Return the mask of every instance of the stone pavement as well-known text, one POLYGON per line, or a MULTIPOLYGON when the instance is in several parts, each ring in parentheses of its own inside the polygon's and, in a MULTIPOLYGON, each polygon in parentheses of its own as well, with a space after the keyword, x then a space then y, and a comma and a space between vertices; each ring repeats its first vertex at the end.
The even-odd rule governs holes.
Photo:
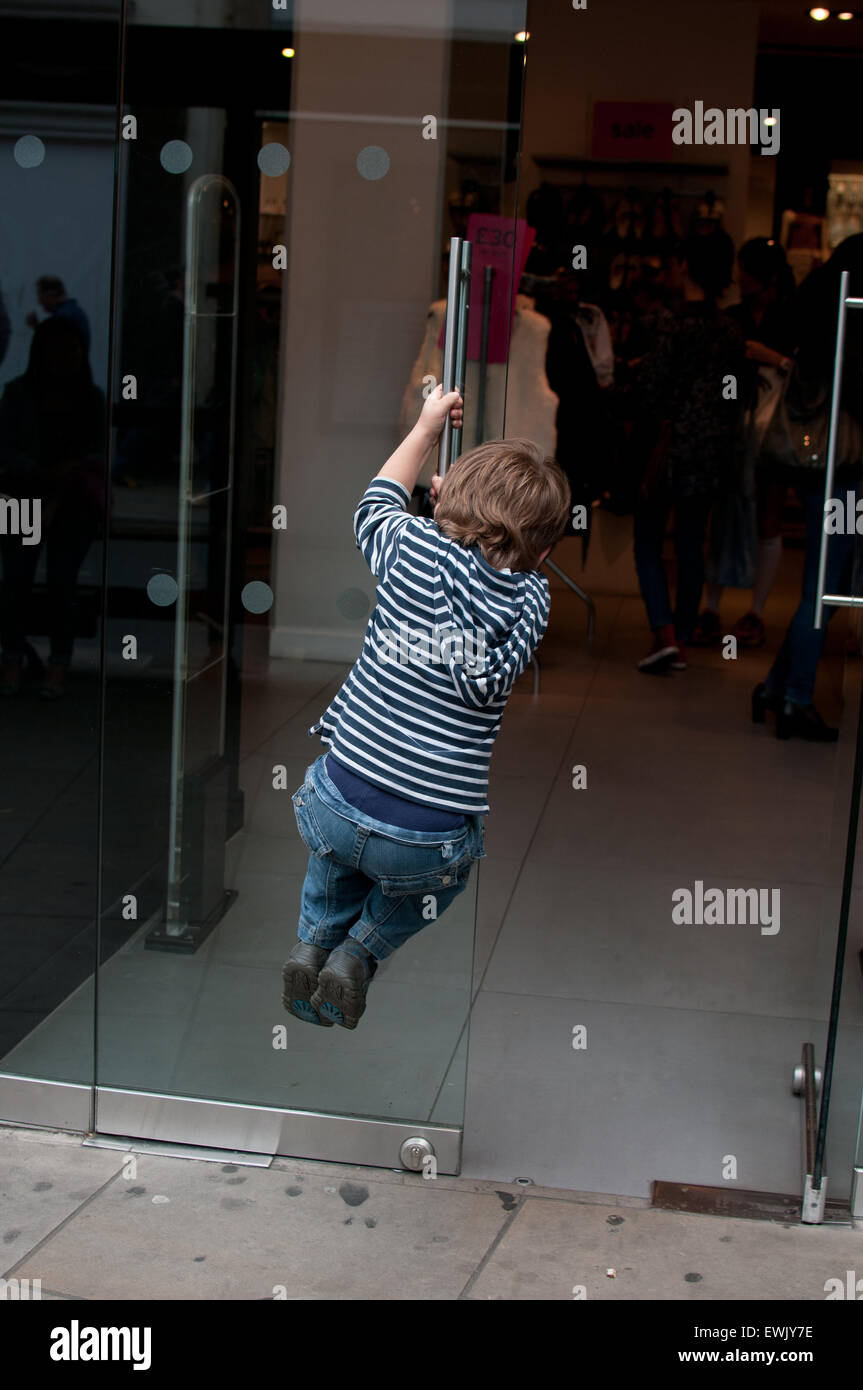
POLYGON ((101 1300, 573 1300, 825 1300, 825 1281, 863 1275, 863 1230, 846 1225, 816 1227, 660 1211, 637 1199, 445 1177, 428 1180, 415 1173, 279 1158, 268 1166, 160 1155, 132 1145, 125 1151, 86 1146, 81 1136, 0 1126, 0 1279, 40 1280, 42 1299, 101 1300))

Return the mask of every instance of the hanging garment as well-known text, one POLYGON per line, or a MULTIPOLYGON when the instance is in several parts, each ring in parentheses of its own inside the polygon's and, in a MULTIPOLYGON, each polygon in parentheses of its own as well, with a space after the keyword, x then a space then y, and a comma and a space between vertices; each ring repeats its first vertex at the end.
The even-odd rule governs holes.
MULTIPOLYGON (((510 339, 509 363, 489 363, 486 369, 486 392, 482 439, 515 438, 529 438, 547 455, 555 457, 558 398, 549 385, 545 367, 550 327, 549 320, 534 310, 530 299, 518 294, 510 339)), ((404 438, 415 425, 424 403, 424 378, 431 377, 439 383, 443 370, 443 351, 438 345, 446 311, 446 300, 438 300, 430 306, 422 348, 415 362, 403 398, 399 423, 400 437, 404 438)), ((466 371, 462 452, 475 447, 479 380, 479 361, 468 361, 466 371)), ((437 469, 438 455, 435 449, 420 475, 419 484, 426 487, 437 469)))
POLYGON ((586 348, 595 372, 598 384, 603 388, 612 387, 614 380, 614 350, 608 322, 601 308, 595 305, 579 301, 575 311, 576 319, 581 330, 586 348))

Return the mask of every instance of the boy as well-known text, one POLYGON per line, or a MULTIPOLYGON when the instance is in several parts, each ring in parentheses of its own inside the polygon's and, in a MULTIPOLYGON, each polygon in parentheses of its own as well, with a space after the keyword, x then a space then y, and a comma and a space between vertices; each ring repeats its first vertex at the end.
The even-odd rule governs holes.
POLYGON ((527 440, 490 441, 463 455, 431 486, 435 520, 413 516, 406 509, 417 479, 451 412, 454 427, 462 426, 462 397, 439 386, 426 401, 416 426, 369 485, 354 517, 355 539, 378 583, 378 603, 368 623, 361 655, 332 703, 312 729, 329 748, 309 769, 293 800, 298 828, 310 855, 301 900, 298 940, 283 971, 285 1007, 297 1018, 317 1025, 356 1028, 377 964, 425 926, 430 894, 438 917, 467 886, 472 860, 484 857, 482 816, 487 813, 488 765, 508 695, 545 634, 550 604, 548 581, 537 569, 566 528, 571 498, 564 472, 527 440))

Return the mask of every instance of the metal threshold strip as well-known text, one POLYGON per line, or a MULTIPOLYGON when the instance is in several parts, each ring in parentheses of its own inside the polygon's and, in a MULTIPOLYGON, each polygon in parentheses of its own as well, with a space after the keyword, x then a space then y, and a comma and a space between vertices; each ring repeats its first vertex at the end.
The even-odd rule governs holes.
POLYGON ((457 1125, 296 1110, 96 1086, 95 1126, 92 1116, 93 1087, 0 1073, 0 1124, 84 1134, 89 1145, 127 1150, 160 1152, 261 1166, 278 1157, 335 1162, 399 1170, 412 1169, 432 1175, 458 1176, 461 1165, 462 1128, 457 1125))
MULTIPOLYGON (((685 1213, 731 1217, 742 1219, 777 1221, 798 1225, 801 1221, 801 1200, 799 1194, 781 1194, 738 1188, 703 1186, 656 1180, 653 1185, 651 1204, 653 1208, 685 1213)), ((823 1224, 851 1225, 852 1217, 848 1203, 828 1198, 825 1205, 823 1224)))

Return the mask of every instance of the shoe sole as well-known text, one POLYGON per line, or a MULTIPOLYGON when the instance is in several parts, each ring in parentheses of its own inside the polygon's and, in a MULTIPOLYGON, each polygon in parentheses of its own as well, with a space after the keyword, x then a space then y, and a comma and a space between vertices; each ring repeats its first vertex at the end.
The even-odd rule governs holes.
POLYGON ((321 1017, 311 1000, 318 986, 318 975, 311 967, 290 961, 283 969, 284 990, 283 995, 283 1004, 287 1011, 300 1021, 318 1026, 333 1027, 332 1020, 321 1017))
POLYGON ((646 673, 651 674, 666 670, 672 662, 678 655, 678 649, 674 647, 668 647, 646 657, 637 663, 638 669, 646 673))
POLYGON ((795 737, 803 741, 814 743, 834 743, 838 741, 838 730, 834 736, 824 738, 808 735, 804 733, 797 732, 780 722, 777 721, 776 738, 782 741, 787 741, 795 737))
POLYGON ((355 1029, 365 1010, 366 1004, 364 989, 336 976, 322 972, 319 978, 317 989, 311 998, 311 1005, 330 1025, 335 1024, 349 1030, 355 1029))

